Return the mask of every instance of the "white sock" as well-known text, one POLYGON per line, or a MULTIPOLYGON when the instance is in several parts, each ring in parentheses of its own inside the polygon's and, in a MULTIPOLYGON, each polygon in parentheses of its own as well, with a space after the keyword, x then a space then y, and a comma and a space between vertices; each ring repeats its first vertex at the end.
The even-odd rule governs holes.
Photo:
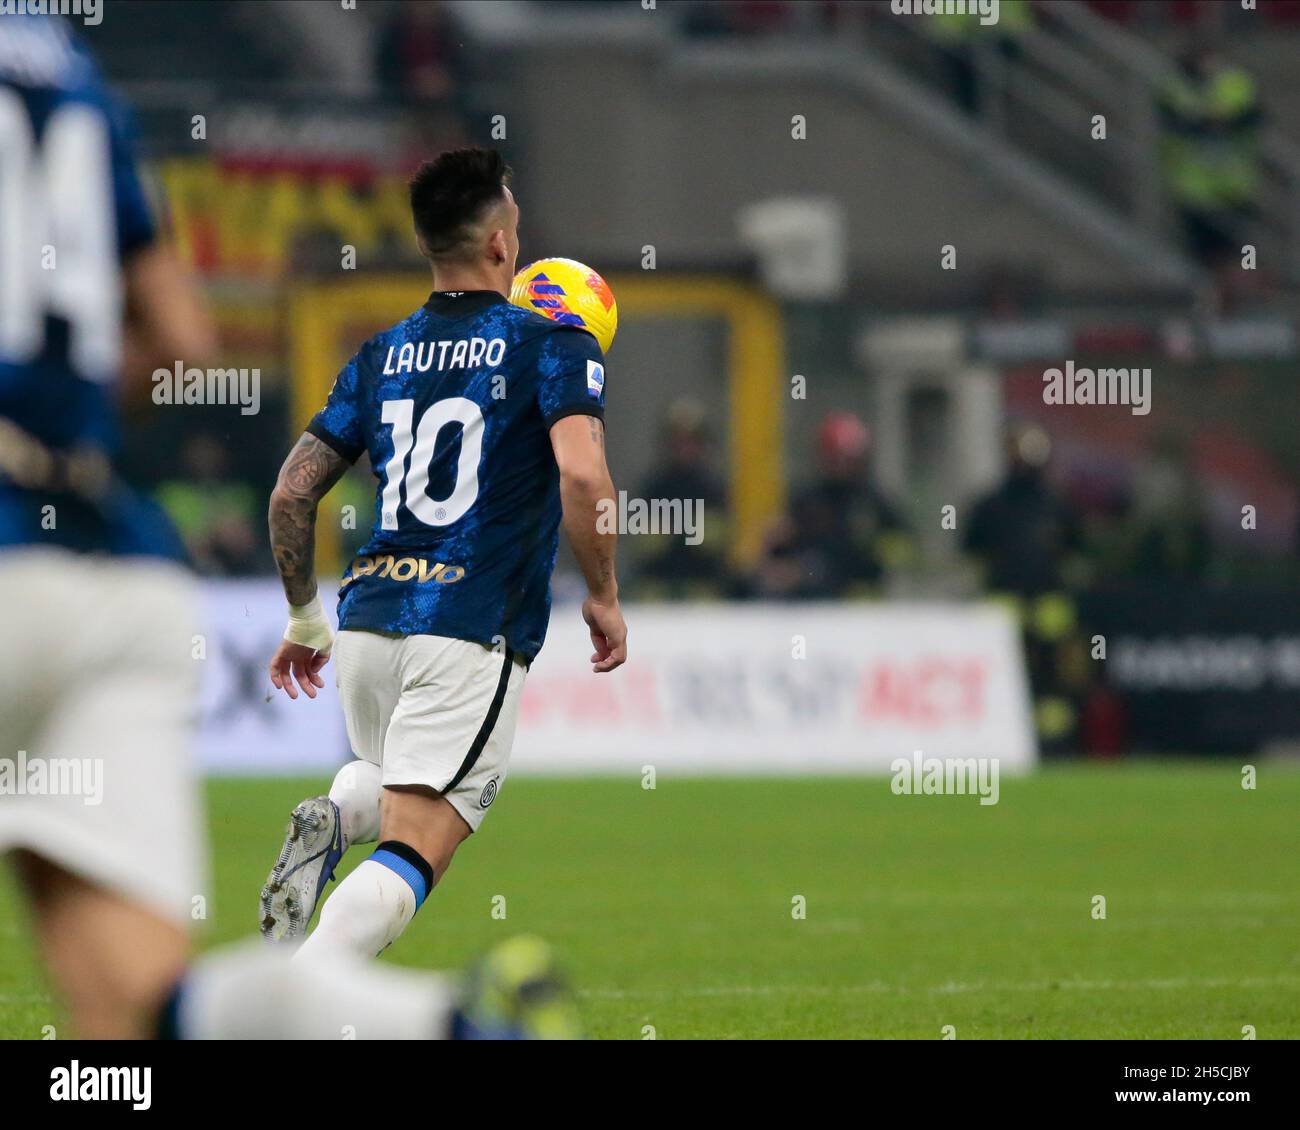
MULTIPOLYGON (((299 948, 299 955, 304 957, 327 953, 343 953, 355 959, 374 958, 399 936, 414 916, 426 893, 423 880, 410 869, 403 874, 373 856, 364 861, 325 899, 316 928, 299 948)), ((391 853, 381 850, 376 855, 392 860, 391 853)))
POLYGON ((190 971, 181 988, 175 1010, 175 1032, 181 1039, 447 1039, 457 997, 449 978, 354 961, 335 954, 309 960, 290 960, 290 951, 255 941, 224 948, 202 958, 190 971))
POLYGON ((336 775, 329 792, 329 797, 339 808, 343 832, 344 850, 354 844, 369 843, 377 840, 380 828, 380 800, 382 789, 382 771, 379 765, 360 759, 355 759, 342 767, 336 775))

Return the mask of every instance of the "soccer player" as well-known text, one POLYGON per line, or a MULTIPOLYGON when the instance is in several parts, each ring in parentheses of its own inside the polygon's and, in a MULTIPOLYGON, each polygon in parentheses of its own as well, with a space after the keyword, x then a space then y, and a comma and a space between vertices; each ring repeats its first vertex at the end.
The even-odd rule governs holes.
POLYGON ((340 771, 328 796, 306 800, 293 811, 285 843, 262 895, 262 932, 273 940, 302 937, 322 889, 349 845, 379 841, 378 848, 335 889, 300 953, 379 954, 402 932, 448 867, 457 847, 480 826, 505 777, 523 682, 546 634, 559 527, 562 521, 589 590, 581 611, 593 641, 593 672, 611 672, 626 659, 626 634, 615 577, 615 533, 597 524, 598 502, 614 496, 604 450, 604 360, 594 336, 508 303, 518 250, 519 208, 508 185, 508 167, 493 149, 447 151, 417 172, 409 188, 418 245, 432 267, 434 290, 422 308, 366 342, 341 372, 328 399, 284 464, 269 507, 271 540, 289 604, 289 626, 270 667, 272 682, 292 698, 317 695, 323 667, 333 653, 354 761, 340 771), (319 501, 363 451, 378 477, 372 537, 343 575, 336 639, 317 595, 312 546, 319 501))
POLYGON ((189 754, 197 666, 192 659, 195 598, 178 542, 162 515, 115 478, 112 466, 120 394, 137 394, 130 377, 212 353, 212 328, 195 288, 159 238, 135 169, 123 112, 62 20, 48 15, 0 15, 0 582, 7 596, 0 681, 0 851, 12 855, 32 906, 43 956, 82 1038, 129 1038, 149 1035, 299 1037, 410 1037, 572 1034, 570 1007, 556 989, 546 950, 532 939, 514 939, 487 956, 465 988, 447 979, 335 960, 292 964, 257 941, 189 964, 188 926, 204 868, 201 817, 189 754))
POLYGON ((0 796, 0 849, 16 849, 20 876, 32 900, 42 952, 83 1036, 139 1035, 187 959, 186 925, 202 866, 200 814, 190 776, 186 715, 195 697, 193 594, 177 540, 161 515, 111 478, 118 379, 125 347, 131 375, 212 350, 211 326, 172 254, 160 242, 134 167, 121 110, 61 21, 52 17, 0 15, 0 463, 0 582, 10 597, 0 658, 0 757, 16 768, 27 762, 83 767, 85 779, 102 767, 102 803, 67 792, 0 796))

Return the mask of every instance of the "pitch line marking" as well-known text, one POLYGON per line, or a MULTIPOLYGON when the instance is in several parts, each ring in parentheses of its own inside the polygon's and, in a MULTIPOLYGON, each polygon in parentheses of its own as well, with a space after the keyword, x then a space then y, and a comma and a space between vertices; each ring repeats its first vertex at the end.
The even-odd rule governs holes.
POLYGON ((714 986, 676 990, 638 990, 596 989, 578 990, 578 996, 596 999, 750 996, 769 996, 786 994, 813 995, 868 994, 872 993, 905 995, 916 993, 943 995, 984 992, 1049 992, 1055 990, 1108 990, 1247 989, 1300 986, 1300 977, 1283 975, 1276 977, 1252 978, 1164 978, 1123 981, 1117 980, 1073 980, 999 983, 995 984, 956 982, 914 987, 892 985, 882 982, 840 986, 777 985, 759 986, 714 986))

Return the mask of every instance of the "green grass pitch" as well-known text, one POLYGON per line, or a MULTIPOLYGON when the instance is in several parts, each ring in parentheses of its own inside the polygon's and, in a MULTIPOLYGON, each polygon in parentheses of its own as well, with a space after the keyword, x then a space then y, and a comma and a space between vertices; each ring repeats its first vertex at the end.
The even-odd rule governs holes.
MULTIPOLYGON (((958 1038, 1240 1038, 1249 1024, 1260 1038, 1300 1038, 1300 773, 1265 765, 1254 791, 1242 789, 1238 764, 1051 767, 1023 780, 1003 780, 999 804, 982 808, 973 797, 894 797, 885 778, 793 780, 659 779, 656 790, 643 790, 640 779, 515 779, 386 960, 429 969, 458 967, 509 933, 533 932, 552 940, 566 960, 591 1036, 611 1038, 697 1038, 940 1038, 950 1025, 958 1038), (1106 899, 1106 919, 1093 918, 1093 898, 1106 899), (792 915, 797 895, 806 900, 806 918, 792 915), (503 897, 506 919, 492 916, 503 897)), ((323 780, 213 780, 208 787, 216 881, 203 945, 229 941, 255 930, 257 897, 293 803, 324 788, 323 780)), ((6 875, 0 894, 6 960, 0 964, 0 1036, 33 1038, 61 1018, 38 969, 30 932, 6 875)), ((344 870, 367 852, 352 851, 344 870)))

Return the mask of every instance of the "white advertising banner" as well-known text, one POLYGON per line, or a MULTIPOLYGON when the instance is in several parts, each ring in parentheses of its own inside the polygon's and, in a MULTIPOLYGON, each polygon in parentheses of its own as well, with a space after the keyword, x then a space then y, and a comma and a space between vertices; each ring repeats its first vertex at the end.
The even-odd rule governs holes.
POLYGON ((555 610, 547 643, 526 682, 511 770, 586 772, 639 770, 643 765, 689 773, 885 773, 897 757, 999 758, 1003 772, 1031 768, 1037 757, 1019 632, 1003 609, 980 605, 891 603, 838 605, 663 605, 627 608, 630 663, 608 676, 590 674, 591 644, 575 608, 555 610))
MULTIPOLYGON (((279 581, 209 581, 203 586, 206 654, 200 710, 199 760, 205 772, 277 775, 328 772, 351 756, 331 665, 323 672, 326 686, 313 701, 301 694, 296 702, 271 686, 268 670, 270 660, 284 632, 287 620, 285 600, 279 581)), ((321 599, 333 619, 335 592, 322 588, 321 599)))
MULTIPOLYGON (((612 675, 592 675, 588 634, 574 604, 554 608, 547 644, 526 680, 511 768, 517 773, 638 773, 643 765, 680 773, 886 773, 896 757, 997 758, 1004 773, 1028 769, 1037 758, 1019 634, 1007 613, 993 606, 926 603, 832 605, 660 605, 627 607, 631 661, 612 675)), ((327 687, 314 702, 273 693, 265 668, 285 626, 283 598, 277 582, 214 582, 207 586, 207 675, 202 701, 201 761, 207 772, 283 774, 329 771, 348 758, 347 741, 330 666, 326 668, 327 687)))

